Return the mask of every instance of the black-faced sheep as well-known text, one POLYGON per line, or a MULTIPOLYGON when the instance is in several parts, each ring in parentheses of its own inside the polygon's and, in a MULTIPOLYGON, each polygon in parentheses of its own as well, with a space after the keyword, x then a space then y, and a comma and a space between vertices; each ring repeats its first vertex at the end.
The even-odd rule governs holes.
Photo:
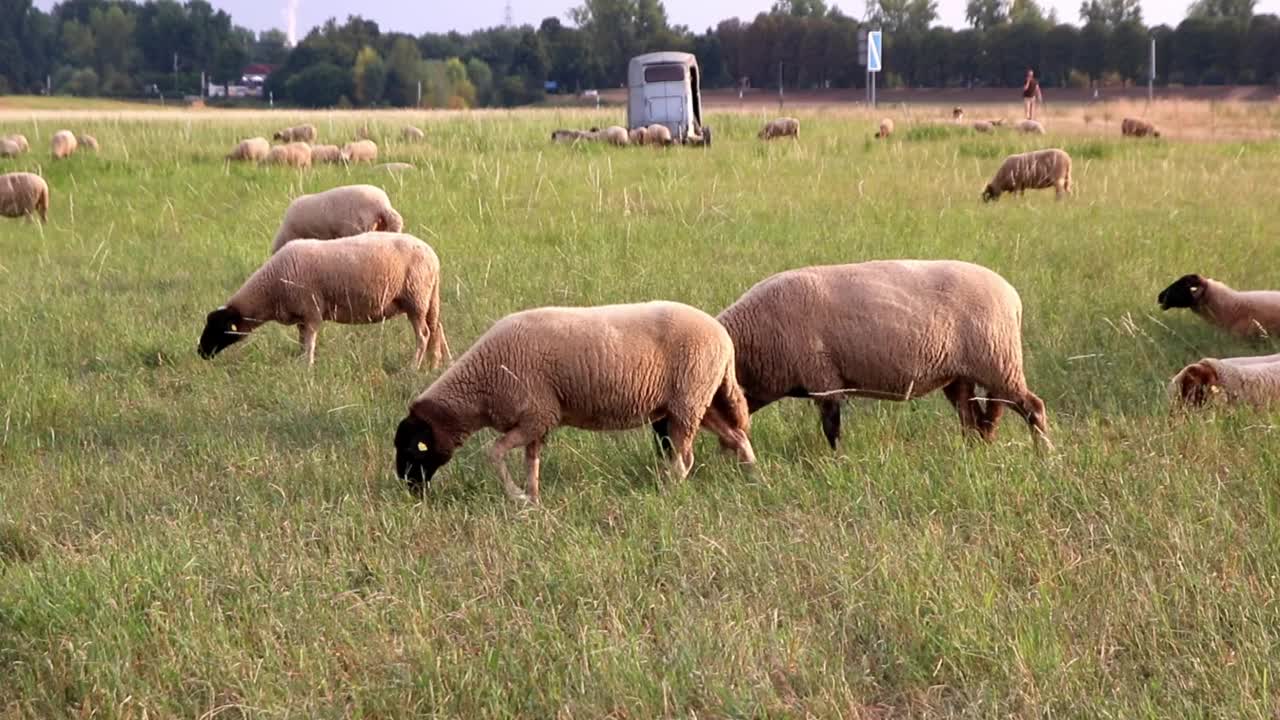
POLYGON ((1160 133, 1152 123, 1142 119, 1125 117, 1122 121, 1121 128, 1122 132, 1122 136, 1129 137, 1139 137, 1138 138, 1150 136, 1157 138, 1161 137, 1160 133))
POLYGON ((305 124, 303 125, 285 128, 275 133, 272 139, 285 143, 301 142, 310 143, 314 142, 317 137, 317 130, 315 126, 311 124, 305 124))
POLYGON ((1177 406, 1199 407, 1215 401, 1229 405, 1244 404, 1262 408, 1280 400, 1280 355, 1217 359, 1206 358, 1185 367, 1171 380, 1169 388, 1170 397, 1177 406))
POLYGON ((895 129, 895 122, 890 118, 883 118, 880 122, 878 132, 873 136, 877 139, 886 139, 892 135, 895 129))
POLYGON ((198 347, 199 356, 209 359, 269 321, 299 327, 301 345, 308 363, 313 365, 318 328, 325 321, 352 324, 376 323, 406 313, 418 341, 412 367, 418 368, 430 350, 435 368, 448 348, 440 318, 440 262, 430 246, 411 235, 392 233, 369 233, 329 241, 295 240, 270 257, 223 306, 208 314, 198 347))
POLYGON ((373 185, 349 185, 298 197, 289 204, 270 250, 274 253, 291 241, 298 239, 329 240, 378 231, 396 233, 403 231, 403 217, 395 210, 385 191, 373 185))
POLYGON ((76 136, 70 130, 60 130, 53 135, 51 139, 51 150, 53 159, 64 159, 71 156, 76 150, 78 146, 78 142, 76 136))
POLYGON ((1001 194, 1016 192, 1020 195, 1027 189, 1055 188, 1055 197, 1061 199, 1063 195, 1071 193, 1071 157, 1062 149, 1046 149, 1008 156, 984 190, 982 197, 987 202, 997 200, 1001 194))
POLYGON ((959 261, 890 260, 831 266, 816 266, 779 273, 758 283, 717 317, 733 339, 737 356, 737 374, 752 413, 784 397, 811 398, 816 403, 825 436, 834 450, 839 439, 841 398, 854 396, 907 401, 941 389, 958 413, 963 427, 991 440, 1006 404, 1023 416, 1037 438, 1048 446, 1048 430, 1044 402, 1028 389, 1023 370, 1020 296, 1004 279, 987 268, 959 261), (988 392, 984 403, 976 394, 980 386, 988 392))
POLYGON ((758 133, 758 138, 764 140, 770 140, 782 137, 791 137, 798 140, 799 131, 800 127, 799 120, 793 117, 782 117, 769 121, 758 133))
POLYGON ((735 451, 739 462, 750 465, 755 460, 749 437, 749 412, 735 377, 733 344, 723 327, 703 311, 679 303, 653 302, 641 304, 580 308, 541 308, 515 313, 498 321, 432 385, 414 400, 395 434, 396 472, 418 494, 470 435, 486 427, 501 433, 489 453, 509 498, 539 500, 539 454, 550 430, 565 425, 590 430, 623 430, 662 420, 672 472, 683 479, 693 465, 693 438, 700 426, 718 436, 723 449, 735 451), (516 447, 525 447, 527 478, 524 492, 511 481, 503 458, 516 447))
POLYGON ((1280 291, 1238 291, 1218 281, 1195 274, 1189 274, 1181 277, 1159 293, 1157 299, 1162 309, 1188 308, 1210 323, 1238 337, 1252 338, 1280 334, 1280 291))
POLYGON ((50 193, 46 181, 40 176, 24 171, 0 175, 0 216, 15 218, 38 215, 42 222, 47 222, 50 193))
POLYGON ((954 122, 958 124, 963 122, 964 114, 964 109, 958 106, 954 106, 952 112, 953 123, 954 122))

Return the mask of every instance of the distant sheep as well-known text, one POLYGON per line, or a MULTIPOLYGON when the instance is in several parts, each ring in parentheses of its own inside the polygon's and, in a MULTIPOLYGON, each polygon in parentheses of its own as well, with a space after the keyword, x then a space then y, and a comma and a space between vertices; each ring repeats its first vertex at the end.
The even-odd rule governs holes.
POLYGON ((337 164, 343 162, 342 149, 336 145, 326 144, 311 145, 311 150, 312 164, 316 163, 337 164))
POLYGON ((343 161, 349 163, 372 163, 376 161, 378 157, 378 147, 372 140, 360 140, 354 142, 348 143, 343 147, 341 156, 343 161))
POLYGON ((50 192, 46 181, 38 175, 25 172, 16 172, 0 175, 0 215, 13 218, 38 215, 42 223, 46 222, 50 198, 50 192))
POLYGON ((954 122, 958 124, 963 122, 964 114, 964 109, 958 106, 954 106, 952 112, 952 117, 954 122))
POLYGON ((1183 368, 1170 382, 1169 393, 1176 406, 1199 407, 1217 401, 1227 405, 1250 405, 1260 409, 1280 401, 1280 355, 1217 359, 1206 358, 1183 368))
POLYGON ((1045 128, 1039 121, 1027 119, 1025 119, 1018 122, 1016 127, 1020 132, 1028 134, 1045 134, 1045 128))
POLYGON ((571 144, 590 139, 590 135, 587 131, 564 129, 557 129, 551 133, 551 138, 553 142, 565 144, 571 144))
POLYGON ((302 142, 311 143, 315 141, 317 137, 317 130, 315 125, 308 124, 298 126, 285 128, 277 132, 273 135, 273 139, 285 143, 302 142))
POLYGON ((628 130, 619 126, 610 126, 602 129, 593 129, 592 134, 592 139, 609 144, 617 146, 627 146, 630 142, 628 130))
POLYGON ((1139 137, 1138 138, 1150 136, 1157 138, 1161 137, 1160 133, 1152 123, 1142 119, 1125 117, 1122 121, 1121 128, 1122 132, 1122 136, 1129 137, 1139 137))
POLYGON ((350 185, 338 187, 318 193, 303 195, 292 201, 286 210, 271 249, 273 255, 291 241, 298 239, 328 240, 377 231, 397 233, 403 230, 403 217, 394 209, 385 191, 373 185, 350 185))
POLYGON ((78 144, 76 136, 70 130, 60 130, 53 135, 51 139, 51 148, 53 159, 64 159, 69 157, 77 150, 78 144))
POLYGON ((0 138, 0 158, 12 158, 21 155, 23 151, 20 145, 14 140, 10 138, 0 138))
POLYGON ((994 126, 988 121, 979 120, 973 123, 973 128, 976 132, 984 134, 991 134, 994 130, 994 126))
POLYGON ((769 121, 758 133, 758 138, 764 140, 770 140, 782 137, 791 137, 798 140, 800 125, 798 119, 791 117, 782 117, 769 121))
POLYGON ((241 140, 224 159, 231 161, 245 161, 260 162, 266 160, 271 150, 271 146, 265 138, 258 137, 241 140))
POLYGON ((78 144, 86 148, 95 152, 99 151, 100 146, 97 140, 94 136, 86 134, 79 134, 77 137, 78 144))
POLYGON ((647 128, 643 127, 640 127, 629 130, 629 140, 631 145, 643 145, 647 144, 648 140, 647 128))
POLYGON ((1162 309, 1188 308, 1208 322, 1233 335, 1246 338, 1280 335, 1280 291, 1238 291, 1221 282, 1195 274, 1189 274, 1181 277, 1159 293, 1157 299, 1162 309))
POLYGON ((648 125, 645 131, 645 138, 646 144, 665 146, 669 146, 673 144, 674 140, 670 129, 664 125, 656 123, 648 125))
POLYGON ((547 307, 517 312, 498 321, 445 373, 413 401, 395 433, 396 471, 415 493, 422 493, 435 473, 473 433, 491 427, 500 433, 488 454, 511 500, 539 502, 539 455, 548 434, 560 425, 600 431, 634 428, 654 421, 662 427, 660 444, 676 477, 684 478, 693 466, 693 438, 700 427, 718 435, 722 448, 734 451, 742 464, 751 465, 756 461, 749 437, 750 414, 735 376, 734 345, 723 327, 703 311, 671 301, 581 308, 547 307), (524 491, 511 480, 504 462, 508 451, 524 447, 527 475, 524 491))
POLYGON ((208 360, 268 322, 299 326, 301 344, 308 364, 314 364, 317 333, 324 320, 350 324, 377 323, 406 313, 418 341, 412 367, 418 368, 430 350, 435 368, 448 348, 440 318, 440 262, 429 245, 410 235, 394 233, 370 233, 333 240, 295 240, 270 257, 223 306, 208 314, 197 352, 208 360))
POLYGON ((884 139, 890 137, 893 133, 895 129, 895 122, 890 118, 883 118, 880 122, 878 131, 874 137, 878 139, 884 139))
POLYGON ((402 131, 402 137, 405 142, 419 142, 425 139, 425 133, 419 128, 412 126, 407 126, 402 131))
POLYGON ((11 141, 18 145, 22 153, 27 153, 30 149, 30 145, 25 135, 18 133, 6 136, 2 139, 11 141))
POLYGON ((760 281, 717 317, 732 338, 737 355, 737 374, 752 413, 784 397, 809 398, 816 403, 825 437, 834 450, 839 439, 842 398, 855 397, 904 401, 942 389, 956 410, 963 427, 991 440, 1006 405, 1021 414, 1039 441, 1049 446, 1045 403, 1028 389, 1024 373, 1021 332, 1022 306, 1018 292, 998 274, 984 267, 960 261, 887 260, 841 265, 809 267, 783 272, 760 281), (979 386, 987 391, 985 404, 977 394, 979 386))
POLYGON ((1055 188, 1055 195, 1058 199, 1071 192, 1071 157, 1062 149, 1047 149, 1008 156, 984 190, 983 201, 996 201, 1001 194, 1016 192, 1020 195, 1027 189, 1055 188))
POLYGON ((409 163, 401 162, 382 163, 374 167, 374 170, 382 170, 391 172, 402 171, 407 171, 415 169, 415 166, 409 163))
POLYGON ((267 164, 276 164, 308 169, 312 164, 311 147, 305 142, 292 142, 285 145, 276 145, 271 148, 266 159, 267 164))

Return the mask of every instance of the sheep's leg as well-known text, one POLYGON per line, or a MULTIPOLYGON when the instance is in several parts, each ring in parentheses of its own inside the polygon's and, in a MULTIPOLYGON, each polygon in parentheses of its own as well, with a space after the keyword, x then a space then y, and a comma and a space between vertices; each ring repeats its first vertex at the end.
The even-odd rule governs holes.
POLYGON ((299 328, 299 341, 302 348, 302 352, 309 366, 314 364, 315 353, 318 331, 318 327, 310 323, 303 323, 299 328))
POLYGON ((734 427, 713 405, 703 418, 702 426, 717 436, 722 450, 734 452, 739 463, 750 466, 754 464, 756 459, 747 432, 740 428, 734 427))
POLYGON ((539 488, 540 478, 540 453, 545 438, 545 437, 535 439, 525 446, 526 480, 525 491, 534 504, 540 504, 540 492, 539 488))
POLYGON ((414 370, 419 370, 424 359, 427 353, 430 337, 430 331, 427 325, 426 319, 421 313, 415 312, 408 312, 407 316, 417 340, 417 345, 413 363, 414 370))
POLYGON ((654 433, 656 446, 659 456, 671 460, 673 450, 670 437, 669 419, 665 417, 652 423, 652 428, 654 433))
POLYGON ((979 432, 986 440, 992 439, 981 431, 981 422, 984 415, 983 409, 978 405, 975 396, 975 386, 970 380, 957 379, 942 388, 945 395, 955 408, 958 414, 963 429, 979 432))
POLYGON ((488 458, 495 468, 499 476, 506 494, 511 500, 520 503, 531 503, 531 498, 512 481, 505 460, 507 453, 515 447, 527 445, 535 440, 520 427, 501 435, 493 444, 488 453, 488 458))
POLYGON ((841 435, 841 402, 838 398, 830 398, 814 401, 819 412, 824 435, 833 451, 837 449, 839 439, 841 435))
POLYGON ((670 432, 668 436, 673 451, 670 456, 672 473, 676 479, 682 480, 687 477, 693 466, 693 437, 700 422, 691 423, 683 419, 670 418, 669 428, 670 432))
POLYGON ((1041 398, 1028 390, 995 394, 987 401, 988 409, 984 421, 990 423, 990 433, 994 435, 996 423, 1003 410, 1001 406, 1008 404, 1026 421, 1038 445, 1045 450, 1053 450, 1053 445, 1049 438, 1045 405, 1041 398))

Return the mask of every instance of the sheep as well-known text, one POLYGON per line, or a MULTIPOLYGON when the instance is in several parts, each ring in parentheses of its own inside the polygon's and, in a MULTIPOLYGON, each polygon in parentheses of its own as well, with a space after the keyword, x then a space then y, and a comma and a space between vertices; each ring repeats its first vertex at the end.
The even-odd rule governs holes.
POLYGON ((551 138, 553 142, 565 144, 570 144, 589 139, 589 133, 580 130, 558 129, 551 133, 551 138))
POLYGON ((395 233, 403 231, 403 217, 394 209, 385 191, 375 185, 344 185, 322 192, 300 196, 289 204, 270 251, 276 253, 289 242, 298 239, 330 240, 376 231, 395 233))
POLYGON ((647 144, 652 144, 664 146, 670 146, 674 142, 671 130, 665 125, 654 123, 646 127, 645 132, 645 140, 647 144))
POLYGON ((100 147, 98 142, 94 136, 86 134, 78 134, 77 137, 78 145, 86 148, 95 152, 99 151, 100 147))
POLYGON ((1022 415, 1043 448, 1051 448, 1044 402, 1028 388, 1024 374, 1021 335, 1022 305, 1017 291, 999 275, 984 267, 960 261, 886 260, 843 265, 815 266, 783 272, 760 281, 717 317, 732 337, 737 355, 737 374, 752 413, 784 397, 811 398, 815 402, 827 442, 834 451, 840 437, 841 398, 852 396, 908 401, 941 388, 956 410, 963 427, 991 441, 1006 404, 1022 415), (975 393, 979 386, 987 390, 985 404, 975 393))
POLYGON ((46 223, 50 197, 49 187, 44 179, 36 174, 24 172, 16 172, 0 175, 0 215, 13 218, 38 215, 42 223, 46 223))
POLYGON ((414 126, 406 126, 402 132, 402 138, 407 142, 418 142, 425 139, 425 133, 420 129, 414 126))
POLYGON ((782 137, 791 137, 798 140, 799 134, 799 120, 793 117, 782 117, 769 121, 758 133, 758 138, 766 141, 782 137))
POLYGON ((267 164, 279 164, 302 168, 308 168, 312 165, 311 147, 305 142, 292 142, 287 144, 273 146, 270 150, 266 159, 267 164))
POLYGON ((880 122, 878 131, 874 137, 878 139, 884 139, 889 137, 894 132, 895 124, 891 118, 883 118, 880 122))
POLYGON ((240 141, 224 158, 229 161, 247 161, 260 162, 266 160, 272 148, 269 143, 264 137, 254 137, 240 141))
POLYGON ((20 145, 14 140, 10 138, 0 138, 0 158, 12 158, 21 155, 23 151, 20 145))
POLYGON ((348 143, 343 147, 341 155, 343 162, 350 163, 359 163, 361 162, 372 163, 377 160, 378 154, 378 147, 372 140, 359 140, 354 142, 348 143))
POLYGON ((1156 138, 1161 137, 1160 133, 1153 124, 1148 121, 1136 118, 1131 118, 1127 117, 1122 120, 1121 128, 1122 136, 1129 137, 1145 137, 1149 135, 1156 138))
POLYGON ((963 120, 964 116, 964 109, 958 106, 954 106, 952 112, 952 116, 953 120, 956 124, 960 124, 963 120))
POLYGON ((275 133, 272 139, 283 143, 302 142, 310 143, 314 142, 317 137, 317 130, 315 125, 308 124, 298 126, 285 128, 275 133))
POLYGON ((973 128, 977 133, 988 134, 994 132, 994 127, 991 122, 980 120, 973 123, 973 128))
POLYGON ((349 324, 377 323, 406 313, 418 341, 412 367, 418 369, 429 350, 433 356, 432 368, 437 367, 448 348, 440 318, 440 263, 434 251, 424 242, 408 234, 374 232, 332 240, 294 240, 272 256, 230 297, 226 304, 209 313, 197 347, 200 356, 209 360, 262 325, 271 321, 299 327, 300 341, 308 365, 313 365, 317 334, 323 320, 349 324))
POLYGON ((1045 134, 1045 128, 1039 121, 1027 119, 1025 119, 1018 122, 1015 127, 1022 133, 1031 134, 1045 134))
POLYGON ((722 449, 734 451, 742 465, 753 466, 755 458, 749 437, 750 420, 746 402, 735 378, 735 348, 724 328, 705 312, 679 303, 661 301, 638 304, 589 307, 546 307, 514 313, 498 321, 432 385, 413 401, 395 433, 396 471, 414 493, 422 494, 434 474, 473 433, 488 427, 501 433, 488 454, 510 499, 520 502, 539 502, 539 458, 547 434, 556 427, 567 426, 590 430, 623 430, 651 423, 662 428, 660 443, 674 477, 685 478, 693 466, 693 437, 700 426, 718 436, 722 449), (525 447, 527 478, 524 492, 512 482, 503 459, 516 447, 525 447))
POLYGON ((1003 127, 1005 123, 1005 118, 991 118, 987 120, 992 126, 997 127, 1003 127))
POLYGON ((1221 282, 1195 274, 1188 274, 1179 278, 1158 294, 1157 300, 1162 309, 1187 308, 1217 327, 1237 337, 1256 338, 1280 334, 1280 291, 1238 291, 1221 282))
POLYGON ((648 143, 648 137, 647 128, 643 127, 640 127, 629 130, 629 140, 631 145, 644 145, 648 143))
POLYGON ((381 170, 391 172, 412 170, 416 167, 410 163, 400 162, 382 163, 374 167, 374 170, 381 170))
POLYGON ((342 149, 335 145, 325 144, 311 145, 311 155, 313 163, 324 163, 335 164, 343 162, 342 149))
POLYGON ((593 129, 593 139, 613 145, 618 146, 627 146, 630 142, 628 130, 619 126, 610 126, 603 129, 593 129))
POLYGON ((64 159, 70 156, 76 151, 78 144, 76 137, 70 130, 60 130, 53 135, 51 139, 51 147, 53 159, 64 159))
POLYGON ((24 134, 16 133, 5 137, 2 139, 12 141, 18 145, 21 153, 27 153, 30 149, 30 145, 24 134))
POLYGON ((1055 188, 1055 197, 1060 200, 1063 195, 1071 193, 1071 157, 1063 150, 1054 148, 1011 155, 1005 159, 992 180, 986 186, 982 195, 984 202, 996 201, 1002 193, 1017 192, 1020 196, 1027 189, 1055 188))
POLYGON ((1215 399, 1230 405, 1247 404, 1260 409, 1280 399, 1280 354, 1262 356, 1218 359, 1206 358, 1185 367, 1174 376, 1169 385, 1169 394, 1176 407, 1200 407, 1215 399))

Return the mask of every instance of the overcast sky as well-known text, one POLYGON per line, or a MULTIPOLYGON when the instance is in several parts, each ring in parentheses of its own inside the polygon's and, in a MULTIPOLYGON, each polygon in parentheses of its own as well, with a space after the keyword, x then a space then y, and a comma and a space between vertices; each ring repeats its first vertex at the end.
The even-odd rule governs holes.
MULTIPOLYGON (((344 19, 349 14, 359 14, 378 23, 382 29, 420 34, 429 31, 440 32, 456 29, 463 32, 502 24, 506 0, 349 0, 291 0, 297 6, 297 26, 299 37, 329 17, 344 19)), ((723 19, 736 16, 746 20, 769 8, 773 0, 668 0, 665 4, 673 24, 684 24, 699 32, 723 19)), ((290 0, 209 0, 216 7, 227 10, 238 24, 257 30, 275 27, 286 29, 287 8, 290 0)), ((553 16, 564 19, 566 12, 579 0, 510 0, 513 17, 517 24, 537 24, 545 17, 553 16)), ((1165 23, 1174 25, 1184 17, 1189 0, 1142 0, 1144 20, 1149 24, 1165 23)), ((938 0, 941 24, 963 28, 965 0, 938 0)), ((1079 0, 1040 0, 1048 8, 1056 8, 1060 20, 1078 24, 1079 0)), ((866 0, 835 2, 849 15, 861 18, 866 0)), ((1280 0, 1258 0, 1255 12, 1280 14, 1280 0)), ((48 10, 54 0, 37 0, 38 5, 48 10)))

